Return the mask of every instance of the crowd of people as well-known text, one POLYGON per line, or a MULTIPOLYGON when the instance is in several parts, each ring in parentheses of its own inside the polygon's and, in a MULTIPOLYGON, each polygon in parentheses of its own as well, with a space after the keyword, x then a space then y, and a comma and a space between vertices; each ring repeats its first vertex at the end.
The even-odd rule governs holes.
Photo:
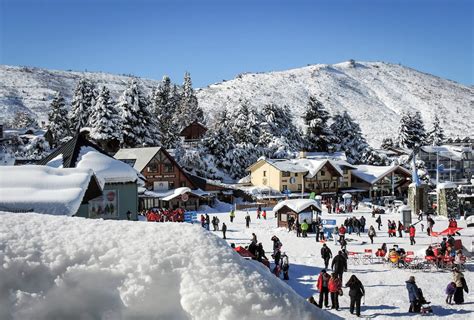
POLYGON ((185 210, 181 208, 175 209, 176 210, 169 209, 157 208, 153 208, 141 213, 146 217, 146 221, 153 222, 184 222, 184 214, 185 210))

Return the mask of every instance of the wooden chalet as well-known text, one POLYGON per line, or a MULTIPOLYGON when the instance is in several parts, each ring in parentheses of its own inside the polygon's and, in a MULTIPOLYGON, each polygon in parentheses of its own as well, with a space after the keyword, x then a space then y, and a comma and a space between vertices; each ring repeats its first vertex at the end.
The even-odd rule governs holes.
POLYGON ((207 131, 208 129, 202 124, 195 120, 195 121, 183 128, 179 135, 184 138, 184 142, 189 144, 198 143, 203 137, 207 131))

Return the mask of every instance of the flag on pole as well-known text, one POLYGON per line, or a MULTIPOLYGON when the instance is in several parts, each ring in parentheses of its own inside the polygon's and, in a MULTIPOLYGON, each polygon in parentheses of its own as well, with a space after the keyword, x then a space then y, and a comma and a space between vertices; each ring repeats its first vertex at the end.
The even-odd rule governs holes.
POLYGON ((413 154, 412 174, 412 181, 417 187, 421 185, 421 183, 417 172, 416 163, 416 154, 413 154))

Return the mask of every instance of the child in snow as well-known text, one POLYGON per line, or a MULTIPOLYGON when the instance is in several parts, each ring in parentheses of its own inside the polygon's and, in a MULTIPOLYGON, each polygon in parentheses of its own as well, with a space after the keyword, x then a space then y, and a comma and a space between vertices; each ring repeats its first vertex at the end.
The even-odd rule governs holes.
POLYGON ((450 282, 446 288, 445 293, 446 291, 447 296, 446 301, 447 304, 452 304, 452 299, 454 294, 456 290, 456 284, 454 282, 450 282))

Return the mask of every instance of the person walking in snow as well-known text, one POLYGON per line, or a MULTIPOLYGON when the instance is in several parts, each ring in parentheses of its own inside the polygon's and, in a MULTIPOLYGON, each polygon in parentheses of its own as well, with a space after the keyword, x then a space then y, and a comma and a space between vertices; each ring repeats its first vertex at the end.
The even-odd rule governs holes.
POLYGON ((222 226, 221 231, 222 229, 223 235, 223 239, 226 239, 226 235, 227 227, 225 223, 223 223, 222 226))
POLYGON ((421 306, 420 302, 421 298, 419 294, 419 289, 415 282, 415 277, 411 275, 408 281, 406 281, 406 287, 408 292, 410 305, 409 310, 410 313, 415 313, 420 312, 421 306))
POLYGON ((342 281, 338 276, 336 273, 332 273, 331 277, 328 282, 328 289, 331 296, 331 302, 332 304, 331 309, 339 310, 339 295, 341 294, 342 290, 342 281))
POLYGON ((461 273, 457 267, 456 267, 454 268, 453 269, 453 281, 456 285, 456 289, 454 295, 454 300, 455 304, 463 304, 464 302, 464 295, 463 291, 469 292, 466 281, 462 272, 461 273))
POLYGON ((297 218, 295 225, 297 237, 300 237, 301 235, 301 226, 297 218))
POLYGON ((208 231, 209 231, 210 225, 210 218, 208 214, 206 212, 205 217, 205 226, 208 231))
POLYGON ((372 245, 373 243, 373 239, 376 235, 376 232, 374 227, 372 226, 371 225, 368 231, 368 236, 370 239, 372 245))
POLYGON ((416 230, 414 226, 412 224, 409 229, 410 242, 412 246, 413 245, 416 244, 415 237, 415 230, 416 230))
POLYGON ((345 240, 346 229, 344 225, 341 225, 340 229, 339 227, 339 242, 341 242, 344 238, 345 240))
POLYGON ((278 249, 276 249, 272 255, 273 259, 274 257, 274 262, 275 266, 273 272, 275 275, 279 276, 280 271, 280 267, 281 251, 278 249))
POLYGON ((342 282, 343 279, 343 273, 348 270, 347 269, 347 259, 343 256, 343 252, 339 250, 338 255, 336 255, 333 259, 331 265, 331 267, 334 273, 339 277, 342 282))
POLYGON ((265 221, 267 216, 266 210, 263 210, 262 216, 265 221))
POLYGON ((235 212, 233 208, 230 212, 230 216, 229 214, 230 218, 230 221, 232 224, 235 217, 235 212))
POLYGON ((350 288, 349 292, 350 302, 350 313, 353 314, 354 312, 354 306, 357 317, 360 317, 361 301, 362 298, 365 294, 365 290, 363 285, 359 279, 354 275, 352 275, 349 280, 346 284, 347 285, 345 286, 350 288))
POLYGON ((402 233, 404 229, 404 228, 403 224, 399 221, 398 222, 398 229, 399 237, 402 238, 402 233))
POLYGON ((333 239, 334 240, 334 244, 337 244, 337 239, 339 232, 339 230, 337 226, 335 226, 332 233, 333 239))
POLYGON ((276 253, 276 251, 281 249, 282 245, 281 240, 280 242, 279 238, 274 235, 271 239, 273 243, 273 252, 276 253))
POLYGON ((324 243, 321 249, 321 257, 323 258, 325 266, 325 269, 328 269, 329 263, 329 261, 332 257, 332 252, 330 248, 324 243))
POLYGON ((324 301, 324 305, 327 309, 329 307, 328 302, 329 290, 328 285, 329 287, 329 281, 331 277, 326 271, 324 268, 319 275, 317 283, 317 287, 319 291, 319 307, 321 308, 323 307, 323 303, 324 301))
POLYGON ((246 228, 249 228, 251 220, 250 216, 247 210, 247 214, 245 218, 246 224, 246 228))
POLYGON ((257 244, 257 237, 255 233, 252 233, 252 237, 251 242, 255 242, 253 243, 257 244))
POLYGON ((446 291, 447 296, 446 299, 446 303, 448 304, 452 304, 452 299, 454 294, 456 290, 456 286, 455 282, 450 282, 446 288, 445 293, 446 291))
POLYGON ((307 232, 309 228, 309 226, 307 222, 306 223, 306 219, 305 218, 302 224, 301 223, 302 237, 307 237, 307 232))
POLYGON ((283 271, 284 279, 285 280, 289 280, 289 259, 285 252, 283 252, 283 253, 281 256, 281 270, 283 271))
POLYGON ((376 221, 378 225, 378 231, 382 230, 381 229, 382 223, 381 215, 379 215, 377 219, 376 220, 376 221))
POLYGON ((261 212, 258 208, 257 210, 257 214, 256 219, 261 219, 261 212))
POLYGON ((360 221, 359 219, 360 223, 360 226, 361 230, 360 230, 362 233, 366 231, 365 230, 366 220, 364 216, 361 216, 360 221))

